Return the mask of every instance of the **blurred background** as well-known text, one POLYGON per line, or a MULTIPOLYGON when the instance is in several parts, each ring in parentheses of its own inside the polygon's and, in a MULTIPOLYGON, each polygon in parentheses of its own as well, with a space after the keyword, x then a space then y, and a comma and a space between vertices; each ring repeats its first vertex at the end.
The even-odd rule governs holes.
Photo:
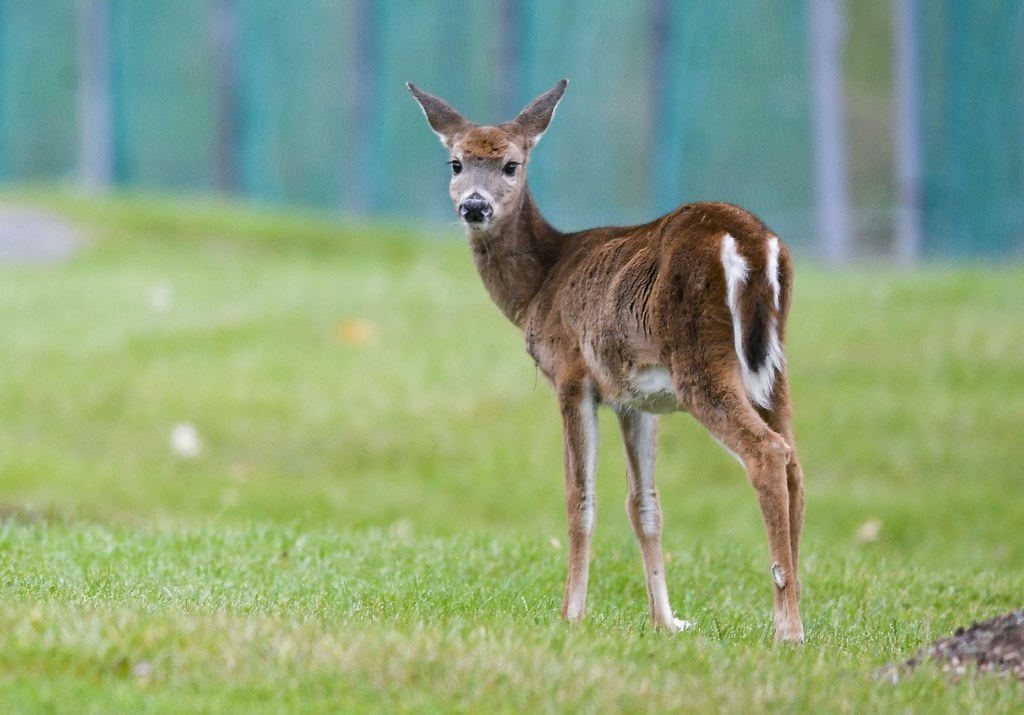
POLYGON ((1024 256, 1024 4, 1019 0, 892 0, 876 2, 781 0, 765 2, 570 0, 304 0, 287 4, 270 0, 0 0, 0 182, 66 182, 90 187, 221 194, 265 202, 305 205, 344 214, 444 223, 453 217, 445 192, 446 159, 403 86, 407 80, 447 99, 477 123, 500 123, 563 76, 571 79, 569 92, 531 170, 531 186, 547 219, 565 231, 602 223, 636 223, 694 199, 729 200, 757 211, 801 256, 838 264, 853 259, 1004 259, 1024 256))

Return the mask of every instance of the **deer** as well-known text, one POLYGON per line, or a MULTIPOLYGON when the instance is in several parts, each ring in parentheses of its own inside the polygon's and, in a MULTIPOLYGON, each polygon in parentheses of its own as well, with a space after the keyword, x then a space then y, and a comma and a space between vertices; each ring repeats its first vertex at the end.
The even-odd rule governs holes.
POLYGON ((776 642, 803 642, 804 631, 799 612, 798 550, 804 515, 803 476, 795 448, 783 336, 792 296, 793 269, 789 249, 757 216, 737 206, 719 202, 690 202, 646 224, 562 233, 544 220, 526 183, 531 152, 547 130, 569 82, 565 79, 532 101, 513 120, 497 125, 478 125, 466 119, 446 101, 406 83, 431 128, 449 153, 449 194, 467 234, 474 264, 491 299, 508 320, 523 331, 527 352, 553 388, 561 415, 568 538, 568 568, 560 616, 569 623, 585 619, 590 555, 596 516, 595 478, 598 454, 598 405, 612 408, 621 429, 627 468, 626 510, 641 552, 651 625, 672 633, 692 628, 694 624, 674 616, 669 600, 662 540, 663 518, 654 472, 659 415, 682 411, 690 414, 742 464, 757 496, 768 540, 776 642))

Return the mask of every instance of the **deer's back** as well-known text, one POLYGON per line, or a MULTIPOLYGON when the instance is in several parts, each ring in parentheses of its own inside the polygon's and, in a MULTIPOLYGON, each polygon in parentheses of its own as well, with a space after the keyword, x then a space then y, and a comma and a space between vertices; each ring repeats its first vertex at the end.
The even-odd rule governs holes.
MULTIPOLYGON (((765 270, 765 246, 772 233, 755 215, 730 204, 705 202, 686 205, 645 225, 594 229, 565 236, 563 251, 531 305, 524 325, 528 349, 542 371, 555 383, 580 378, 592 380, 602 400, 657 412, 679 409, 669 370, 674 360, 688 360, 686 372, 699 379, 701 371, 720 370, 736 362, 721 251, 723 236, 730 234, 753 272, 765 270)), ((788 254, 782 256, 788 267, 788 254)))

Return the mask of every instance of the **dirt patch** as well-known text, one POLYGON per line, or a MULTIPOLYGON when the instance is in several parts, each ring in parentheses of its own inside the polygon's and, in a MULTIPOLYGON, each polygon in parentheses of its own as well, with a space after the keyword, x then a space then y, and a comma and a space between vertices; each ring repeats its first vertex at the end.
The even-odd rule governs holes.
POLYGON ((48 263, 65 259, 74 254, 83 242, 79 231, 66 221, 54 215, 41 210, 21 207, 0 206, 0 264, 48 263))
POLYGON ((977 624, 965 628, 958 628, 952 636, 922 648, 913 656, 901 664, 889 665, 881 674, 895 682, 923 663, 930 662, 937 664, 942 670, 955 678, 965 675, 973 668, 980 672, 992 672, 1024 682, 1024 608, 977 624))

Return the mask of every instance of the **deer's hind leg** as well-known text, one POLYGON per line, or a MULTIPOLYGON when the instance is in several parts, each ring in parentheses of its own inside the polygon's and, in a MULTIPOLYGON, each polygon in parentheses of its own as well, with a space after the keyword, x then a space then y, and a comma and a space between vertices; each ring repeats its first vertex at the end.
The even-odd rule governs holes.
POLYGON ((621 429, 626 456, 628 489, 626 503, 626 509, 639 545, 643 562, 651 623, 653 627, 674 632, 691 628, 691 623, 674 617, 669 601, 665 571, 662 542, 662 515, 654 474, 656 447, 657 419, 655 415, 624 408, 616 411, 621 429))
POLYGON ((799 590, 792 536, 793 529, 802 519, 802 511, 795 515, 797 524, 791 520, 791 499, 787 469, 793 453, 790 443, 764 420, 748 399, 737 374, 726 371, 713 382, 690 388, 686 393, 685 404, 689 412, 704 425, 715 438, 740 459, 757 494, 769 544, 775 609, 774 620, 776 641, 803 641, 804 633, 799 613, 799 590))
POLYGON ((783 437, 792 450, 786 470, 789 501, 790 541, 792 556, 792 571, 798 601, 800 596, 800 581, 798 577, 799 547, 804 518, 805 503, 802 470, 798 458, 792 426, 792 411, 788 383, 785 373, 778 374, 773 392, 771 409, 759 410, 769 426, 783 437))

